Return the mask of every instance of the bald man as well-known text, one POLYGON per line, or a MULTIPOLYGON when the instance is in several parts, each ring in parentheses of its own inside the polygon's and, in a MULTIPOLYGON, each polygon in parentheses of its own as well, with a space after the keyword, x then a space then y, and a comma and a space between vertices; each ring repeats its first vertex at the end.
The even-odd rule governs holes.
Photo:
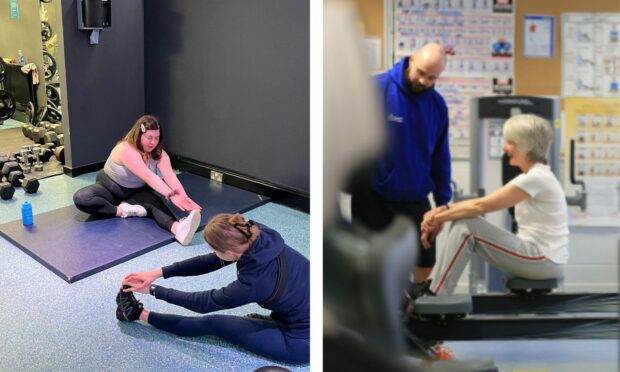
MULTIPOLYGON (((444 99, 434 88, 434 84, 445 68, 446 58, 443 48, 437 44, 427 44, 410 57, 403 58, 390 70, 377 77, 380 96, 384 104, 385 121, 387 126, 389 145, 382 159, 364 175, 357 175, 349 187, 352 196, 351 209, 354 221, 361 222, 371 229, 381 230, 390 224, 396 213, 410 217, 419 228, 425 214, 431 208, 428 196, 432 192, 436 206, 446 205, 451 198, 451 167, 448 140, 448 110, 444 99)), ((421 249, 414 272, 415 282, 421 283, 427 279, 435 263, 434 239, 430 249, 421 249)))

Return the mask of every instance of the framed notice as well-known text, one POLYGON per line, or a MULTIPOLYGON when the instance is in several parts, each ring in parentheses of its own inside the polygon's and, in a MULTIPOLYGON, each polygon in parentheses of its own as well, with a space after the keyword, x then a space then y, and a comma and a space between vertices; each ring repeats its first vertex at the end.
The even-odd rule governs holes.
POLYGON ((526 15, 524 22, 524 56, 528 58, 549 58, 553 57, 554 51, 554 16, 532 15, 526 15))

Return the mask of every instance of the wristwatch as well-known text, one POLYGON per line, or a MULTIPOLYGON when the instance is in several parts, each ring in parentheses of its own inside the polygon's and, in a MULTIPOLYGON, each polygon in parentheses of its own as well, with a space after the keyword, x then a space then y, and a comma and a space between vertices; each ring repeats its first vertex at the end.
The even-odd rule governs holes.
POLYGON ((155 290, 157 287, 157 285, 153 284, 149 287, 149 293, 150 295, 155 296, 155 290))

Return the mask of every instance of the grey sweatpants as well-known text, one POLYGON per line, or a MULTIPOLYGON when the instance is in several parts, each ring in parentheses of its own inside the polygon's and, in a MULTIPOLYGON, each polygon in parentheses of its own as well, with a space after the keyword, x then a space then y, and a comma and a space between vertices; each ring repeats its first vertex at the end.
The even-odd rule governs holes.
POLYGON ((453 221, 448 231, 445 245, 437 247, 437 256, 436 263, 430 275, 431 283, 431 291, 438 295, 449 295, 453 293, 460 277, 470 259, 472 254, 476 254, 494 266, 518 277, 527 279, 538 280, 563 277, 563 264, 559 264, 547 259, 539 248, 521 239, 514 234, 492 224, 480 217, 476 217, 453 221))

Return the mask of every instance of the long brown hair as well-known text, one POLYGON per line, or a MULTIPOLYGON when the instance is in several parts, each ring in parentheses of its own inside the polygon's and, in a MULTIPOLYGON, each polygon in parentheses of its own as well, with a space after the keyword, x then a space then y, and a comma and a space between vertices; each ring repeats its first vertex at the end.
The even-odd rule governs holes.
POLYGON ((141 144, 141 138, 144 133, 149 130, 159 130, 159 141, 157 145, 151 153, 151 157, 156 160, 160 160, 163 149, 163 131, 161 126, 157 117, 150 115, 144 115, 136 121, 128 133, 124 136, 123 141, 125 141, 140 152, 144 161, 147 162, 147 155, 141 144))
POLYGON ((236 253, 242 253, 240 247, 248 243, 249 239, 234 226, 236 223, 243 224, 246 222, 242 215, 238 214, 221 213, 213 217, 206 226, 203 233, 203 238, 209 245, 214 250, 221 253, 232 251, 236 253))

